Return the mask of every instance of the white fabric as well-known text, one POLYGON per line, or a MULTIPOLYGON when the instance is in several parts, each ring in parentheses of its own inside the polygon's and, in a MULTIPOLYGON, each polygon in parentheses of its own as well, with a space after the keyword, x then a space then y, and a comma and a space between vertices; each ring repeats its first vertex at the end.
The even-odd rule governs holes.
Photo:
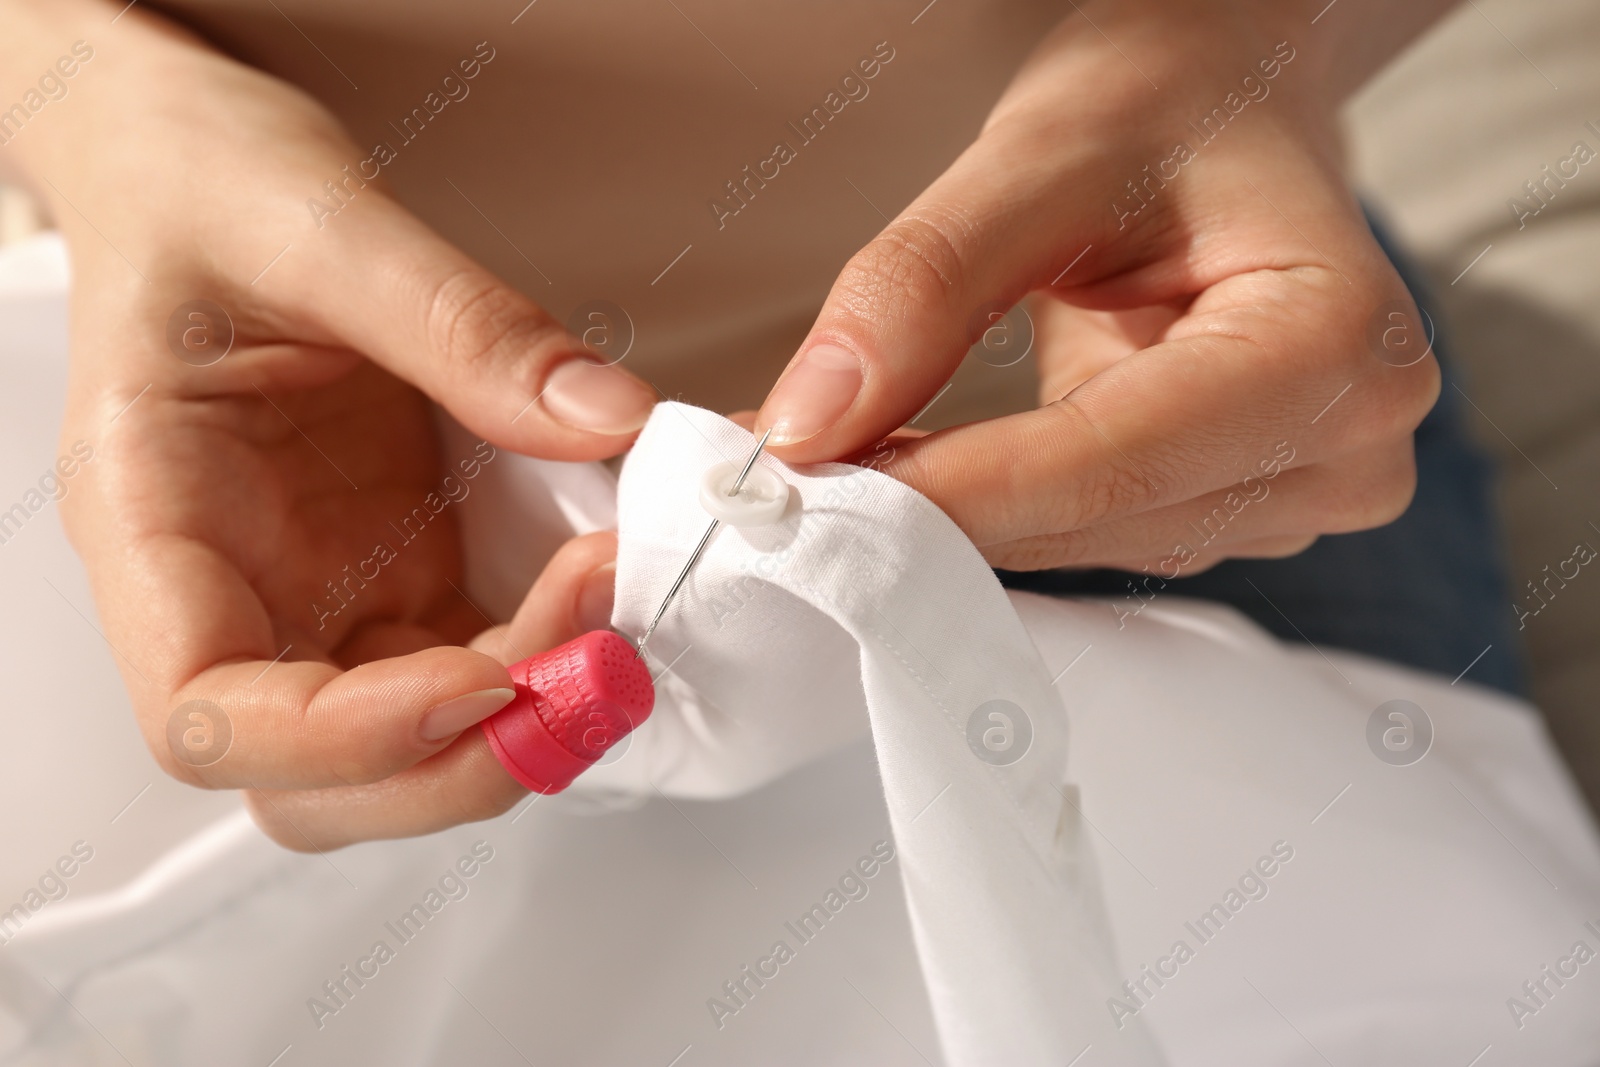
MULTIPOLYGON (((1064 785, 1066 719, 1047 672, 997 580, 968 540, 935 506, 899 482, 865 468, 836 464, 783 472, 791 487, 789 513, 771 527, 720 528, 653 637, 652 654, 674 668, 660 687, 660 711, 638 732, 632 752, 596 777, 698 795, 725 793, 764 781, 830 748, 861 727, 863 691, 917 942, 946 1053, 954 1064, 1063 1063, 1092 1043, 1101 1063, 1158 1063, 1139 1026, 1118 1034, 1098 1002, 1114 974, 1096 872, 1064 785), (1002 767, 979 760, 968 743, 968 722, 981 706, 999 699, 1017 705, 1032 741, 1021 758, 1002 767), (840 684, 831 692, 816 685, 825 678, 840 684)), ((749 454, 755 438, 719 415, 665 402, 654 412, 624 470, 620 489, 617 627, 640 634, 709 521, 697 494, 704 470, 749 454)))
MULTIPOLYGON (((1061 750, 1036 679, 1055 677, 1068 721, 1066 853, 1081 856, 1075 901, 1101 893, 1114 976, 1054 1009, 1085 1020, 1143 980, 1136 1018, 1176 1066, 1524 1063, 1584 1067, 1600 1045, 1600 963, 1586 962, 1559 987, 1546 977, 1580 941, 1599 949, 1600 865, 1595 833, 1532 709, 1488 692, 1336 652, 1285 648, 1227 610, 1161 599, 1122 628, 1107 605, 1011 594, 1008 620, 974 557, 921 502, 861 525, 892 486, 844 497, 770 576, 756 531, 723 531, 657 636, 663 658, 688 650, 661 683, 662 707, 621 755, 581 780, 581 791, 430 838, 359 846, 324 857, 283 854, 244 821, 230 797, 185 789, 159 775, 134 727, 109 652, 88 624, 93 603, 51 511, 40 511, 0 552, 9 612, 0 615, 0 648, 11 711, 0 757, 0 908, 10 907, 80 837, 96 856, 0 950, 0 1064, 166 1065, 451 1064, 914 1065, 954 1063, 977 1020, 938 1018, 961 991, 937 943, 947 918, 922 872, 987 796, 956 784, 922 812, 898 806, 935 767, 966 783, 964 742, 935 751, 948 722, 926 694, 896 683, 892 650, 906 637, 953 687, 972 683, 971 655, 999 655, 1017 675, 987 682, 1030 710, 1041 747, 991 784, 1025 791, 1034 755, 1061 750), (378 939, 481 839, 495 857, 319 1029, 306 1003, 378 939), (1378 703, 1402 697, 1425 707, 1437 731, 1432 751, 1409 768, 1380 763, 1365 745, 1366 720, 1378 703), (800 945, 787 930, 882 842, 899 849, 813 938, 800 945), (1204 944, 1186 930, 1281 841, 1294 855, 1204 944), (708 1006, 784 938, 796 956, 719 1026, 708 1006), (1158 988, 1144 976, 1182 938, 1194 956, 1158 988), (999 630, 958 640, 948 634, 999 614, 999 630), (808 602, 814 596, 846 624, 825 624, 808 602), (1522 986, 1539 980, 1552 992, 1535 1006, 1522 986), (1509 997, 1538 1008, 1514 1020, 1509 997)), ((602 522, 617 490, 605 469, 520 462, 521 492, 476 490, 463 505, 475 594, 490 582, 510 604, 536 564, 515 554, 533 536, 554 545, 563 521, 602 522)), ((13 388, 0 392, 0 483, 15 500, 52 461, 64 369, 64 308, 58 292, 47 300, 0 298, 0 362, 13 388)), ((661 423, 624 470, 618 620, 632 631, 704 528, 692 498, 634 513, 655 492, 636 472, 692 485, 704 440, 686 445, 661 423)), ((1015 874, 971 858, 956 887, 1015 874)), ((1009 944, 951 942, 981 966, 1009 944)), ((746 439, 712 419, 713 436, 736 459, 746 439)), ((1014 811, 970 830, 982 835, 1031 823, 1014 811)), ((1119 1046, 1094 1040, 1077 1067, 1106 1062, 1119 1046)), ((1008 839, 972 846, 992 857, 1008 839)))

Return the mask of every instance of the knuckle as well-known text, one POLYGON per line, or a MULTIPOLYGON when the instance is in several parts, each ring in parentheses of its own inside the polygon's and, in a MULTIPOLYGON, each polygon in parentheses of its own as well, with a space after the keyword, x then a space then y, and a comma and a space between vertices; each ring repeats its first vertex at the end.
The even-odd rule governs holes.
POLYGON ((1058 528, 1079 529, 1144 510, 1162 495, 1157 483, 1153 480, 1148 465, 1137 465, 1096 435, 1099 444, 1098 461, 1087 463, 1075 463, 1070 487, 1063 489, 1061 501, 1066 504, 1066 513, 1052 517, 1058 528))
POLYGON ((1121 465, 1101 464, 1080 479, 1075 492, 1077 524, 1088 525, 1139 510, 1150 497, 1152 492, 1143 475, 1121 465))
MULTIPOLYGON (((1058 492, 1039 498, 1040 512, 1034 516, 1034 528, 1074 530, 1145 510, 1169 498, 1182 499, 1192 494, 1180 493, 1182 480, 1177 473, 1197 457, 1176 450, 1169 455, 1153 455, 1151 450, 1130 443, 1127 451, 1098 426, 1073 393, 1042 408, 1056 421, 1048 429, 1049 439, 1040 445, 1058 452, 1066 460, 1058 492), (1136 461, 1129 454, 1130 450, 1141 457, 1136 461)), ((1039 497, 1031 486, 1017 484, 1018 495, 1039 497)), ((1092 397, 1088 403, 1101 403, 1101 397, 1092 397)))
POLYGON ((1417 482, 1414 464, 1408 462, 1404 470, 1386 479, 1382 488, 1375 494, 1371 511, 1368 517, 1372 526, 1385 525, 1398 519, 1405 513, 1414 498, 1417 482))
POLYGON ((521 348, 549 339, 562 332, 536 312, 524 298, 482 271, 464 267, 439 280, 427 298, 426 333, 429 349, 452 367, 474 368, 497 359, 514 344, 521 348))
POLYGON ((1407 374, 1399 390, 1397 419, 1399 431, 1408 434, 1416 428, 1433 408, 1439 397, 1442 381, 1440 368, 1436 358, 1431 354, 1414 366, 1406 369, 1415 373, 1407 374))
POLYGON ((1417 481, 1414 459, 1408 446, 1402 455, 1369 478, 1361 480, 1347 495, 1347 502, 1337 529, 1325 532, 1350 532, 1383 526, 1400 518, 1409 507, 1415 493, 1417 481))
MULTIPOLYGON (((1373 334, 1383 324, 1352 314, 1346 315, 1339 327, 1343 342, 1340 347, 1349 355, 1344 370, 1352 376, 1377 386, 1366 425, 1370 439, 1378 439, 1411 433, 1433 407, 1439 395, 1441 382, 1440 367, 1433 353, 1434 338, 1430 320, 1424 318, 1408 296, 1403 301, 1411 310, 1398 313, 1407 325, 1407 345, 1401 358, 1390 352, 1382 334, 1373 334), (1413 348, 1421 355, 1412 355, 1413 348)), ((1396 306, 1390 278, 1376 281, 1365 294, 1366 303, 1354 306, 1375 307, 1381 313, 1396 306)))
POLYGON ((1431 355, 1416 364, 1402 368, 1382 366, 1376 368, 1378 389, 1369 410, 1373 413, 1366 426, 1369 440, 1380 440, 1410 435, 1433 408, 1439 396, 1441 379, 1437 362, 1431 355))
POLYGON ((921 310, 947 310, 963 283, 961 253, 965 226, 948 212, 929 209, 895 220, 863 248, 847 266, 839 282, 852 299, 849 303, 861 309, 880 307, 889 300, 908 300, 921 310))

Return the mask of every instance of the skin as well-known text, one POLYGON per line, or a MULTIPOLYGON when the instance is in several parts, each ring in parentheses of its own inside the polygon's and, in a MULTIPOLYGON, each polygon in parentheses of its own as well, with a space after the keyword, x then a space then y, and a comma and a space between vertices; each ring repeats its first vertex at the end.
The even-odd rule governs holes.
POLYGON ((6 148, 6 163, 49 202, 71 248, 73 353, 62 441, 86 440, 94 449, 61 510, 69 536, 86 563, 100 616, 152 754, 169 774, 203 788, 243 788, 258 823, 286 847, 324 849, 368 838, 418 834, 503 812, 525 792, 501 769, 470 722, 439 741, 422 736, 427 713, 467 695, 511 687, 507 665, 607 622, 614 535, 579 539, 553 558, 514 623, 498 634, 465 595, 455 509, 448 507, 409 545, 388 524, 424 503, 463 457, 442 455, 426 398, 433 397, 493 447, 567 460, 595 460, 625 450, 656 394, 618 369, 605 370, 639 398, 633 426, 618 434, 585 433, 557 420, 538 398, 552 372, 581 351, 560 325, 427 229, 376 185, 319 236, 313 253, 261 268, 289 238, 239 219, 293 219, 311 190, 360 154, 323 108, 290 87, 225 58, 134 8, 106 31, 115 6, 52 0, 51 5, 7 4, 5 69, 47 70, 66 40, 98 41, 92 64, 76 77, 68 105, 45 111, 6 148), (168 350, 166 331, 173 310, 202 293, 230 309, 236 336, 224 361, 196 367, 168 350), (222 706, 234 730, 223 759, 200 768, 177 758, 167 742, 168 720, 197 698, 222 706), (396 559, 334 616, 315 610, 346 567, 370 558, 378 541, 401 545, 396 559))
MULTIPOLYGON (((152 753, 168 772, 199 787, 243 789, 255 819, 285 847, 310 849, 427 832, 501 813, 523 796, 468 721, 444 738, 424 739, 429 711, 510 685, 506 665, 605 623, 610 604, 614 536, 578 538, 554 557, 509 627, 495 630, 461 592, 461 545, 450 508, 338 614, 322 618, 311 605, 455 467, 435 441, 429 397, 493 447, 570 461, 620 454, 647 413, 653 392, 618 369, 585 371, 580 395, 606 397, 604 426, 547 388, 580 351, 556 322, 423 226, 376 182, 319 235, 316 251, 264 266, 288 240, 272 220, 303 220, 305 195, 362 154, 315 100, 226 58, 143 10, 95 0, 0 0, 0 70, 48 70, 66 41, 95 41, 94 75, 0 153, 0 167, 46 202, 71 247, 73 360, 62 440, 96 448, 62 508, 152 753), (197 367, 170 352, 165 331, 175 308, 200 294, 229 307, 236 336, 226 361, 197 367), (223 706, 235 731, 227 757, 204 768, 177 759, 166 741, 169 719, 196 698, 223 706)), ((1069 16, 1023 67, 973 147, 845 267, 804 349, 824 340, 852 352, 862 384, 828 425, 773 448, 794 463, 848 457, 893 434, 888 470, 941 505, 998 565, 1149 564, 1283 440, 1296 457, 1274 480, 1271 506, 1254 507, 1195 563, 1297 551, 1318 534, 1375 525, 1399 514, 1413 489, 1410 435, 1439 389, 1431 356, 1400 367, 1373 355, 1366 326, 1387 301, 1416 314, 1338 174, 1336 105, 1446 6, 1430 0, 1394 10, 1371 0, 1344 0, 1315 27, 1264 2, 1120 0, 1069 16), (920 437, 894 432, 939 390, 975 336, 974 315, 1031 295, 1042 378, 1039 410, 920 437), (1297 50, 1272 87, 1123 227, 1109 207, 1126 182, 1169 155, 1187 120, 1218 103, 1284 39, 1297 50)), ((806 414, 784 397, 789 372, 754 421, 785 426, 806 414)))
POLYGON ((1295 458, 1272 485, 1274 502, 1229 527, 1185 573, 1231 558, 1300 552, 1319 535, 1381 526, 1405 510, 1415 485, 1410 434, 1438 396, 1437 363, 1375 352, 1368 328, 1383 308, 1399 305, 1393 342, 1423 336, 1419 316, 1341 176, 1335 111, 1345 95, 1446 5, 1420 3, 1389 12, 1343 2, 1321 22, 1281 4, 1128 0, 1064 20, 1024 65, 970 149, 845 266, 801 351, 756 417, 757 430, 775 427, 773 453, 789 462, 811 462, 864 452, 932 401, 987 324, 984 309, 1006 309, 1031 294, 1042 405, 1033 411, 904 440, 883 469, 938 502, 997 566, 1019 569, 1070 566, 1155 567, 1209 514, 1286 441, 1295 458), (848 374, 838 373, 823 398, 793 385, 807 352, 819 344, 843 348, 860 362, 860 389, 844 411, 848 374), (1246 74, 1260 87, 1210 144, 1189 127, 1240 89, 1246 74), (1145 206, 1138 212, 1126 186, 1173 157, 1180 139, 1196 154, 1145 188, 1145 206), (1259 63, 1289 55, 1266 80, 1259 63))

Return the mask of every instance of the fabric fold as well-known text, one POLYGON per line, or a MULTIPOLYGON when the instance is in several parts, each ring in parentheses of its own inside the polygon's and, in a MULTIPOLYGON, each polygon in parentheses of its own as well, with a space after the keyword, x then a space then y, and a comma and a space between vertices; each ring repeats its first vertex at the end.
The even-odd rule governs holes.
MULTIPOLYGON (((970 542, 936 506, 907 487, 870 469, 836 463, 795 469, 763 457, 793 488, 784 519, 768 527, 719 529, 651 640, 652 663, 660 678, 657 710, 624 756, 590 774, 587 786, 710 795, 751 787, 838 745, 870 726, 919 954, 946 1055, 955 1064, 1064 1064, 1093 1044, 1097 1063, 1150 1064, 1162 1062, 1141 1026, 1116 1029, 1098 1006, 1115 977, 1098 879, 1065 781, 1066 717, 1043 663, 999 583, 970 542)), ((620 477, 616 627, 639 634, 710 520, 696 499, 705 469, 747 455, 755 439, 740 427, 708 411, 665 402, 646 426, 620 477)))

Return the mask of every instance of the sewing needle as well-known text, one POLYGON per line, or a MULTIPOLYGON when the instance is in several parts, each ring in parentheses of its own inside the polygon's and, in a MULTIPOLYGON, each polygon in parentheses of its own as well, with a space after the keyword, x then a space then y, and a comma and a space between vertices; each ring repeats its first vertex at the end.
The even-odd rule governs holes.
MULTIPOLYGON (((720 520, 713 519, 665 596, 637 645, 636 656, 642 659, 646 643, 661 620, 669 604, 687 578, 692 568, 702 554, 720 524, 720 520)), ((749 456, 727 495, 736 496, 763 450, 772 431, 770 427, 762 436, 749 456)))

